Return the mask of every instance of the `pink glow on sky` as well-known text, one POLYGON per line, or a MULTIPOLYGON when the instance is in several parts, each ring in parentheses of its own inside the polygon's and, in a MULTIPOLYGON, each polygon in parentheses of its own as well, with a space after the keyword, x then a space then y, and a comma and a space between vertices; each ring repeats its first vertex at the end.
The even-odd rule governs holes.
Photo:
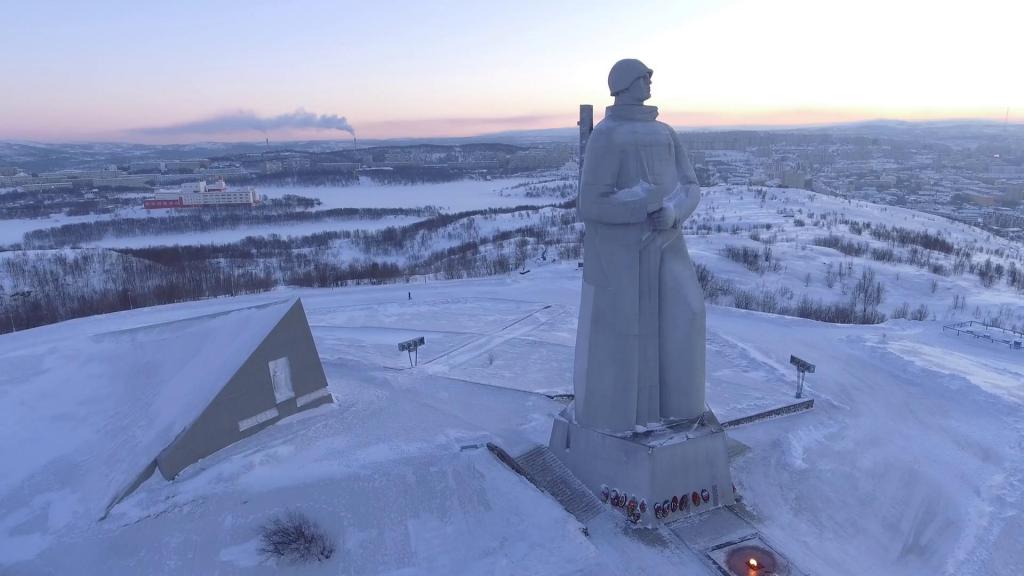
MULTIPOLYGON (((737 0, 652 1, 639 8, 605 0, 580 4, 523 0, 507 5, 464 1, 363 3, 308 0, 288 4, 267 0, 207 2, 142 3, 126 0, 42 0, 5 6, 4 21, 17 23, 0 34, 0 139, 59 141, 104 140, 160 143, 219 140, 263 140, 260 129, 186 134, 143 130, 191 123, 245 110, 259 117, 274 117, 300 109, 348 118, 360 138, 448 136, 575 126, 578 103, 593 103, 599 112, 610 100, 603 82, 610 64, 622 57, 639 57, 656 70, 651 103, 662 109, 662 119, 678 126, 808 125, 880 118, 918 119, 977 118, 1019 121, 1024 114, 1024 77, 1017 69, 1020 51, 1018 23, 1024 21, 1024 3, 1008 0, 943 1, 737 0)), ((349 137, 336 130, 298 130, 276 127, 265 134, 273 140, 349 137)))

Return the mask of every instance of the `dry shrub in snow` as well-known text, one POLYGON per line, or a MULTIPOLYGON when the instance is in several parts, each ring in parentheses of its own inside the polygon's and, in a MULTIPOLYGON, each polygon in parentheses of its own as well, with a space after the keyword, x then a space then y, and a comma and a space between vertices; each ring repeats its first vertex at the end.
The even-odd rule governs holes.
POLYGON ((293 562, 319 562, 329 559, 335 551, 334 543, 322 528, 302 513, 291 512, 283 516, 273 519, 263 526, 260 537, 260 551, 268 557, 281 558, 293 562))

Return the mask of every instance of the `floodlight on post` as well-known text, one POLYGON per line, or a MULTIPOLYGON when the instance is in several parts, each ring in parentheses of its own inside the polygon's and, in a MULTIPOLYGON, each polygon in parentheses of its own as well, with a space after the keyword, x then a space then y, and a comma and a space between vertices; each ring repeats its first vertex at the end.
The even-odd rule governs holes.
POLYGON ((806 373, 815 373, 815 365, 791 354, 790 363, 796 367, 798 372, 796 398, 801 398, 803 390, 805 377, 806 373))
POLYGON ((398 343, 398 347, 399 351, 406 351, 409 356, 410 368, 418 364, 418 347, 425 345, 425 339, 423 336, 398 343))

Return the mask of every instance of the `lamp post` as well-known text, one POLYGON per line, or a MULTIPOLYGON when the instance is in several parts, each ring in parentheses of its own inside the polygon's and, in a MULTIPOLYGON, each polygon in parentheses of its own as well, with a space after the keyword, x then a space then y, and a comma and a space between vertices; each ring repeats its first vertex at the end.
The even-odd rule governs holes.
POLYGON ((418 364, 418 347, 425 345, 425 338, 421 336, 416 338, 401 342, 398 345, 398 350, 407 352, 409 356, 410 368, 418 364), (415 362, 413 357, 415 353, 415 362))
POLYGON ((805 377, 806 373, 815 373, 815 365, 793 355, 791 355, 790 361, 797 369, 798 376, 797 381, 796 399, 802 398, 805 377))

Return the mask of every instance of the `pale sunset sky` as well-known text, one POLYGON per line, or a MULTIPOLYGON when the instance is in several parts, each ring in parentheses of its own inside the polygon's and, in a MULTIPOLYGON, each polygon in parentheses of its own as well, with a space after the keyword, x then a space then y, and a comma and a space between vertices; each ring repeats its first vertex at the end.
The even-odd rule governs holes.
MULTIPOLYGON (((510 130, 574 126, 579 103, 610 104, 605 81, 609 67, 619 58, 637 57, 655 70, 651 103, 660 107, 662 119, 678 126, 801 125, 881 118, 908 119, 978 118, 1019 121, 1024 117, 1024 2, 1017 0, 926 1, 908 0, 839 0, 513 1, 178 0, 171 2, 112 0, 3 0, 0 10, 0 140, 178 142, 263 140, 260 130, 244 128, 245 118, 272 118, 301 109, 315 114, 345 116, 360 138, 459 136, 510 130), (239 122, 203 122, 223 117, 243 119, 239 122)), ((348 138, 334 129, 267 128, 270 139, 348 138)))

